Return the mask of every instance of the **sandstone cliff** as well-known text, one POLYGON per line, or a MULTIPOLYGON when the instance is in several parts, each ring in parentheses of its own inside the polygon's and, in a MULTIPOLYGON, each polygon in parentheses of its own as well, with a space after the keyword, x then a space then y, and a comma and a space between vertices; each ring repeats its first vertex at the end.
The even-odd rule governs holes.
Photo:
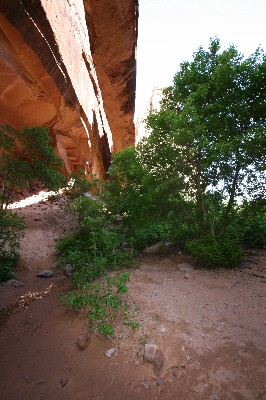
POLYGON ((100 178, 104 178, 112 153, 134 143, 134 128, 133 121, 135 94, 136 65, 135 54, 137 35, 137 25, 138 7, 137 0, 11 0, 0 0, 0 123, 15 127, 40 125, 48 127, 58 153, 63 158, 66 172, 72 172, 84 167, 88 173, 96 173, 100 178))

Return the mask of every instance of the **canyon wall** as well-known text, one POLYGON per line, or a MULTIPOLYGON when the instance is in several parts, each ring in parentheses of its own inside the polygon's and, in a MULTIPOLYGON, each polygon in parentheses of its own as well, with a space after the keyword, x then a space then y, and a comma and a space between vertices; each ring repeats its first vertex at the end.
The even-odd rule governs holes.
POLYGON ((47 126, 58 154, 63 158, 66 172, 70 173, 82 169, 104 179, 112 154, 128 145, 134 145, 135 135, 133 123, 136 81, 136 64, 135 55, 137 35, 138 4, 136 0, 0 0, 0 124, 8 124, 18 129, 24 126, 47 126))

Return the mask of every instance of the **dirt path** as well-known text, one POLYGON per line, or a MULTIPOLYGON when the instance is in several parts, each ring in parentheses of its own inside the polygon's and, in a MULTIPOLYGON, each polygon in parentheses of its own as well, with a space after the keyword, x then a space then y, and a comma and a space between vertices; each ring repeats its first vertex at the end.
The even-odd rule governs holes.
POLYGON ((22 242, 22 262, 16 277, 25 286, 17 288, 0 286, 0 308, 14 304, 19 296, 25 296, 13 308, 13 313, 5 320, 2 312, 0 339, 0 400, 74 400, 95 399, 104 400, 149 399, 172 400, 176 399, 237 400, 266 399, 266 316, 265 311, 266 277, 266 251, 251 252, 243 268, 232 271, 224 270, 213 272, 199 270, 179 271, 176 267, 178 263, 191 261, 187 256, 147 257, 143 259, 139 268, 131 271, 131 280, 128 300, 140 308, 139 318, 140 328, 133 334, 121 331, 113 341, 92 336, 91 344, 82 352, 76 345, 77 336, 86 331, 86 321, 83 317, 65 309, 57 298, 71 287, 70 279, 64 279, 61 272, 54 270, 54 276, 49 279, 36 278, 37 272, 54 267, 54 243, 71 225, 57 202, 44 201, 20 209, 29 226, 25 237, 22 242), (164 361, 162 368, 156 369, 153 364, 143 362, 143 343, 148 341, 157 344, 164 361), (113 347, 117 347, 117 354, 111 358, 105 357, 104 352, 113 347))

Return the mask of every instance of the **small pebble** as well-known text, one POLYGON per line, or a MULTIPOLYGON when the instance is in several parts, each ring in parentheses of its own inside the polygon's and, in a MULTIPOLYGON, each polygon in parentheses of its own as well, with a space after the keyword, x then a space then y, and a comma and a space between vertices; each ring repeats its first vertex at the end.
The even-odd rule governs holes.
POLYGON ((45 382, 45 379, 41 378, 43 379, 38 379, 36 382, 36 384, 41 384, 45 382))
POLYGON ((60 383, 62 387, 66 386, 67 382, 68 384, 69 378, 70 377, 64 377, 60 379, 60 383))
POLYGON ((116 348, 112 348, 110 349, 105 351, 105 356, 110 358, 114 356, 116 354, 117 350, 116 348))
POLYGON ((146 381, 142 381, 141 384, 142 385, 147 389, 149 389, 150 386, 148 382, 146 381))

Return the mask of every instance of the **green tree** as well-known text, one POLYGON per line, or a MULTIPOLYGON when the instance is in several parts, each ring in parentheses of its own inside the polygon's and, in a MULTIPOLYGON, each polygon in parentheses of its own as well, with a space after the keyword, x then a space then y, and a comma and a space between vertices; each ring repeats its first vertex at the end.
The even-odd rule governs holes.
POLYGON ((166 180, 160 180, 155 176, 143 165, 141 155, 142 145, 134 147, 128 147, 114 155, 111 166, 108 172, 110 180, 105 183, 105 189, 103 192, 103 200, 111 214, 118 220, 122 230, 130 237, 134 246, 140 249, 155 241, 159 241, 164 238, 167 239, 167 233, 165 221, 169 211, 169 204, 168 199, 170 195, 178 196, 175 183, 170 179, 166 180))
POLYGON ((53 147, 50 145, 51 139, 48 134, 48 129, 44 127, 37 127, 29 128, 25 127, 21 130, 16 130, 8 126, 0 126, 0 133, 0 210, 6 209, 13 199, 16 190, 26 188, 36 180, 44 183, 47 188, 52 190, 56 190, 65 184, 65 179, 60 172, 62 165, 61 159, 55 155, 53 147))
POLYGON ((65 184, 65 178, 60 172, 62 165, 61 160, 54 153, 54 151, 50 144, 51 140, 48 134, 48 129, 42 127, 24 128, 21 130, 16 130, 8 126, 1 126, 0 129, 0 282, 8 279, 14 276, 12 270, 19 258, 19 251, 20 239, 26 226, 22 218, 16 213, 8 209, 8 205, 12 202, 16 191, 27 188, 30 184, 37 180, 45 184, 46 187, 52 190, 57 190, 65 184))
POLYGON ((154 174, 164 179, 174 176, 183 196, 195 200, 196 204, 197 223, 201 233, 211 232, 214 236, 213 209, 217 208, 217 198, 227 201, 223 211, 221 232, 225 231, 230 222, 237 196, 243 195, 243 189, 250 197, 261 196, 265 180, 265 158, 266 138, 265 134, 266 114, 265 110, 266 90, 266 55, 260 48, 246 60, 233 45, 221 52, 219 39, 212 39, 207 51, 201 47, 193 55, 193 62, 183 62, 174 78, 173 85, 165 90, 160 111, 150 113, 147 119, 147 127, 152 133, 144 143, 142 155, 145 164, 154 174))

